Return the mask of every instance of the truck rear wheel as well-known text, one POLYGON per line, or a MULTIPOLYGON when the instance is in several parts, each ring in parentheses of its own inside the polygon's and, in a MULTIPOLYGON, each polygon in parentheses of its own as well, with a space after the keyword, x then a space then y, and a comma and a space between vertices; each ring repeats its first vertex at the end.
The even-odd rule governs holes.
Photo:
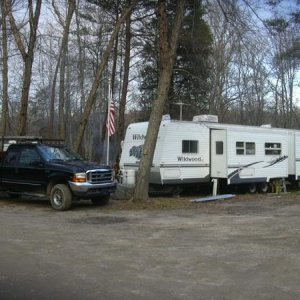
POLYGON ((53 209, 63 211, 67 210, 71 207, 72 201, 72 195, 70 190, 68 186, 64 184, 55 184, 51 190, 50 197, 51 204, 53 208, 53 209))
POLYGON ((96 198, 91 198, 92 203, 97 206, 103 206, 107 204, 108 204, 108 203, 110 199, 110 194, 102 196, 100 196, 96 198))

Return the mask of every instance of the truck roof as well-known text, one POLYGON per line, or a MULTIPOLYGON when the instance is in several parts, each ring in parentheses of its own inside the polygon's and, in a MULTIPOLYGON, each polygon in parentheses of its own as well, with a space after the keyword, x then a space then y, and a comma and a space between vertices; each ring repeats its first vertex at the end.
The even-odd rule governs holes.
POLYGON ((8 146, 15 144, 39 144, 58 145, 64 145, 65 141, 62 139, 54 139, 44 138, 40 136, 1 136, 0 139, 0 148, 2 152, 7 150, 8 146))

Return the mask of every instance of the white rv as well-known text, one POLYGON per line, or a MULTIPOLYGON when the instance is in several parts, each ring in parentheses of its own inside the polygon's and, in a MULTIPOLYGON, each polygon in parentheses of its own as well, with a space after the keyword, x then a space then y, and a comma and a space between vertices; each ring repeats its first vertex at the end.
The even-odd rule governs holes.
MULTIPOLYGON (((249 126, 222 124, 217 123, 217 118, 212 116, 195 116, 192 121, 185 121, 167 120, 161 122, 151 170, 150 183, 164 185, 203 182, 210 182, 214 179, 220 179, 228 185, 239 184, 248 184, 250 191, 254 192, 259 187, 263 192, 267 190, 270 181, 289 177, 296 181, 300 179, 300 131, 275 128, 268 126, 249 126)), ((129 124, 127 129, 122 151, 120 167, 124 174, 128 171, 136 173, 143 153, 143 146, 148 126, 148 122, 129 124)))

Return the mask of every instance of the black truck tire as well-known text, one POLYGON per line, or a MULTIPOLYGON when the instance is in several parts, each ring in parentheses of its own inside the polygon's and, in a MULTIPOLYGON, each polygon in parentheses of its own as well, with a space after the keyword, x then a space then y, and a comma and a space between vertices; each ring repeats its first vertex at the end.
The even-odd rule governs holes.
POLYGON ((64 184, 57 184, 52 187, 50 194, 50 199, 52 207, 56 210, 63 211, 70 209, 72 202, 72 195, 70 190, 68 186, 64 184))
POLYGON ((108 203, 110 199, 110 194, 106 195, 100 196, 96 198, 91 198, 92 203, 97 206, 103 206, 107 204, 108 204, 108 203))

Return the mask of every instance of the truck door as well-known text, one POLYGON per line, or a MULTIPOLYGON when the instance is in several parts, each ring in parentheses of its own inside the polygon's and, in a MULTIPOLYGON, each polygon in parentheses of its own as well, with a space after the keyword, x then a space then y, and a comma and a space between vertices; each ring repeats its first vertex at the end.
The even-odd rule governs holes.
POLYGON ((210 147, 211 151, 210 155, 211 161, 211 165, 210 163, 211 168, 210 172, 212 178, 227 178, 227 145, 226 130, 212 129, 211 130, 211 136, 210 147))
POLYGON ((6 154, 2 165, 1 172, 1 183, 3 187, 9 190, 11 189, 15 189, 16 180, 15 175, 18 162, 20 154, 20 149, 18 148, 11 147, 9 151, 6 154))
POLYGON ((34 146, 23 146, 17 145, 19 146, 8 150, 8 152, 3 164, 2 173, 2 181, 4 186, 8 189, 12 191, 29 192, 41 192, 43 185, 45 182, 45 168, 40 156, 34 146))
POLYGON ((40 155, 35 147, 29 147, 27 146, 22 149, 19 159, 19 163, 16 176, 21 187, 23 191, 34 192, 42 192, 44 186, 46 181, 45 174, 45 168, 44 164, 40 155))

